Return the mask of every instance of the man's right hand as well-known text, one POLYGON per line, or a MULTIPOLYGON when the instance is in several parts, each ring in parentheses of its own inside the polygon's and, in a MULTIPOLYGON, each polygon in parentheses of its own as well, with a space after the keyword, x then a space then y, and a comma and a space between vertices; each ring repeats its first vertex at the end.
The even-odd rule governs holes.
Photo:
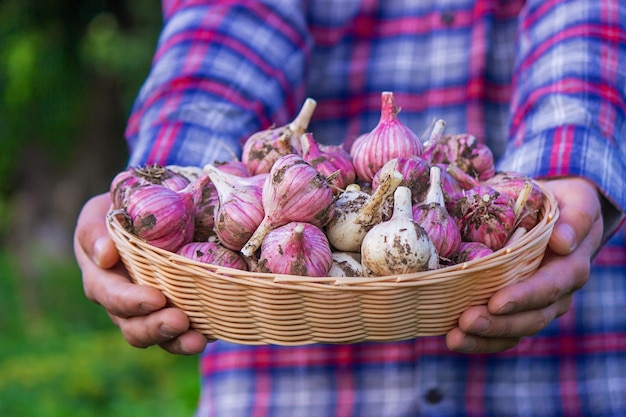
POLYGON ((207 338, 199 332, 190 329, 189 319, 184 312, 176 308, 166 307, 166 298, 159 290, 146 286, 133 284, 119 257, 117 250, 107 231, 106 224, 106 214, 110 207, 109 193, 96 196, 87 201, 80 212, 74 234, 74 251, 77 262, 81 270, 84 290, 88 299, 104 307, 113 321, 121 330, 128 343, 133 346, 143 348, 153 345, 158 345, 168 352, 188 355, 201 353, 206 346, 207 338))

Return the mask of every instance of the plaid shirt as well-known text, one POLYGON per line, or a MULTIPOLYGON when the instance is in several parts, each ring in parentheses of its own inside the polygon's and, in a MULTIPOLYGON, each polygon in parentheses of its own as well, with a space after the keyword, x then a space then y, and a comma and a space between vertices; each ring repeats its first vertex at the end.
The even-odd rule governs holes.
MULTIPOLYGON (((238 155, 241 142, 253 131, 289 122, 308 95, 319 102, 310 129, 321 143, 339 143, 372 129, 380 117, 380 91, 393 91, 401 110, 400 119, 420 135, 436 117, 445 119, 448 133, 470 132, 489 145, 496 155, 499 169, 521 171, 536 177, 581 175, 596 183, 604 196, 623 215, 626 198, 626 4, 617 0, 562 1, 470 0, 417 1, 369 0, 234 1, 164 0, 163 5, 165 24, 150 74, 138 97, 127 131, 132 165, 155 162, 198 165, 238 155)), ((538 334, 504 353, 469 356, 448 351, 442 336, 400 342, 291 347, 234 345, 220 341, 209 345, 201 358, 202 388, 198 416, 287 416, 291 417, 370 416, 626 416, 626 227, 616 230, 597 257, 588 284, 576 294, 570 311, 538 334)))

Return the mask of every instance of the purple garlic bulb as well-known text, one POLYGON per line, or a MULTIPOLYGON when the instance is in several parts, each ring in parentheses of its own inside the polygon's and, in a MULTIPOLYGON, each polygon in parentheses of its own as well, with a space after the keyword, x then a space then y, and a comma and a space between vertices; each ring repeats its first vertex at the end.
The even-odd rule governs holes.
POLYGON ((258 266, 258 270, 279 274, 288 274, 302 276, 320 277, 327 276, 333 262, 332 255, 329 243, 325 235, 321 229, 309 223, 299 222, 291 222, 271 230, 265 237, 262 244, 258 266))
POLYGON ((435 246, 440 257, 448 258, 456 251, 461 241, 461 234, 458 226, 455 220, 447 211, 441 184, 441 169, 437 165, 430 168, 430 186, 424 202, 420 204, 413 205, 412 211, 413 219, 422 226, 435 246))

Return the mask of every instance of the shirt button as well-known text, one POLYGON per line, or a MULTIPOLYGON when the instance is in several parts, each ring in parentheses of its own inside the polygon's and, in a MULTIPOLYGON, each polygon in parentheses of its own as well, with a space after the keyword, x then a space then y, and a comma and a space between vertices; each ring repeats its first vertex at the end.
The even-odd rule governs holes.
POLYGON ((427 402, 431 404, 436 404, 440 402, 443 398, 443 396, 440 390, 436 388, 431 388, 425 393, 424 397, 426 401, 427 402))
POLYGON ((441 13, 440 19, 443 24, 447 26, 450 26, 454 23, 455 17, 454 13, 450 11, 445 11, 441 13))

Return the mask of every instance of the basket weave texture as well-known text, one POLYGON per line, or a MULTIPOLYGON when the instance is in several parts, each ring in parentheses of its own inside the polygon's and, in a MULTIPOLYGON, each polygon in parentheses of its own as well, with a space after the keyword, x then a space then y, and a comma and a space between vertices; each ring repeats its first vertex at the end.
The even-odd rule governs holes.
POLYGON ((484 258, 431 271, 393 276, 362 278, 318 278, 250 272, 201 263, 149 245, 123 228, 114 216, 108 216, 109 231, 134 282, 160 289, 172 305, 181 309, 189 316, 192 327, 210 339, 218 339, 246 345, 302 345, 316 343, 353 343, 365 341, 397 341, 423 336, 442 335, 455 326, 461 313, 471 306, 484 305, 497 290, 529 277, 540 267, 551 232, 558 217, 558 207, 553 195, 540 185, 545 196, 539 223, 518 241, 484 258))

